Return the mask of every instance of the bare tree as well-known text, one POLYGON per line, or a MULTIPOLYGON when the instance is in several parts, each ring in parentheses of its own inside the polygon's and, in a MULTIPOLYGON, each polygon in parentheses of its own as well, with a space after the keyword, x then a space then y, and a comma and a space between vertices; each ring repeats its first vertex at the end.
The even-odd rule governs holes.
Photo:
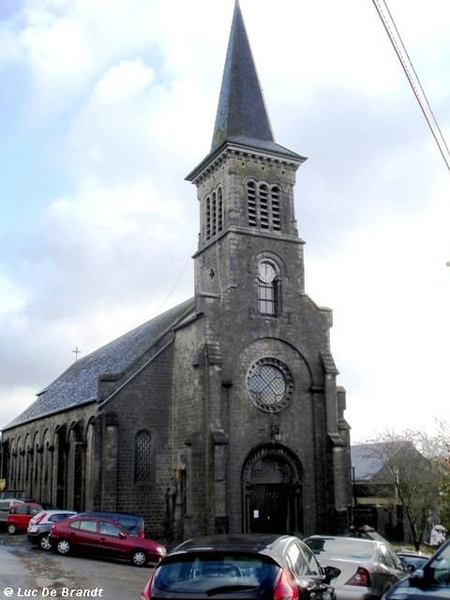
POLYGON ((440 493, 440 507, 439 511, 441 524, 445 526, 447 531, 450 531, 450 424, 443 420, 437 421, 437 437, 439 441, 439 452, 438 454, 441 466, 442 475, 440 493))
POLYGON ((431 517, 438 518, 440 506, 440 494, 442 483, 442 466, 440 458, 440 447, 439 440, 428 436, 420 431, 408 431, 401 434, 390 432, 384 432, 378 439, 371 449, 383 466, 378 477, 389 483, 393 491, 392 503, 403 507, 404 520, 408 523, 415 547, 418 551, 429 526, 431 517))

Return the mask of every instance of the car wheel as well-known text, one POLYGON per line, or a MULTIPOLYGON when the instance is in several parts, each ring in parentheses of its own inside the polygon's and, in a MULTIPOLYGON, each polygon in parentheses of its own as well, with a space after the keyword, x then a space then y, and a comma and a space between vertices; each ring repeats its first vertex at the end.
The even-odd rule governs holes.
POLYGON ((131 558, 131 560, 132 564, 139 567, 142 566, 146 565, 147 561, 147 557, 145 552, 142 550, 136 550, 132 553, 131 558))
POLYGON ((58 554, 62 555, 66 555, 69 553, 71 549, 71 545, 69 541, 64 539, 62 539, 57 542, 56 546, 56 550, 58 554))
POLYGON ((52 549, 52 546, 49 539, 48 534, 41 536, 39 540, 39 545, 42 550, 46 550, 47 551, 52 549))
POLYGON ((15 524, 12 523, 8 525, 7 530, 9 535, 14 535, 16 533, 17 529, 15 524))

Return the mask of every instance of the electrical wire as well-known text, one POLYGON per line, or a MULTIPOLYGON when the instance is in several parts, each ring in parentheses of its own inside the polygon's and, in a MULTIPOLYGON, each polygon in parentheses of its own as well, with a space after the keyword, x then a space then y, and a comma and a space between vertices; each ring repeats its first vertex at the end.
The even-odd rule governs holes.
POLYGON ((450 171, 450 152, 443 134, 431 107, 423 87, 407 51, 388 6, 386 0, 372 0, 375 7, 398 58, 430 130, 434 138, 448 170, 450 171), (381 3, 384 7, 385 11, 384 13, 381 3))

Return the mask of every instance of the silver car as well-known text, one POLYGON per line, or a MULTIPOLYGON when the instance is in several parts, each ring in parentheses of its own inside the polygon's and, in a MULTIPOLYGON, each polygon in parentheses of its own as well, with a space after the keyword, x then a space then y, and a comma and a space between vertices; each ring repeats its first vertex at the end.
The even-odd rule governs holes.
POLYGON ((321 536, 317 535, 304 539, 305 543, 312 549, 322 567, 331 566, 340 569, 341 573, 333 582, 337 600, 377 600, 395 583, 406 576, 406 570, 389 544, 380 541, 357 538, 345 537, 321 536))
POLYGON ((28 540, 33 544, 37 545, 44 550, 50 550, 52 547, 49 539, 49 535, 52 525, 57 522, 64 519, 77 514, 75 511, 54 509, 50 510, 43 510, 32 517, 28 524, 27 533, 28 540))

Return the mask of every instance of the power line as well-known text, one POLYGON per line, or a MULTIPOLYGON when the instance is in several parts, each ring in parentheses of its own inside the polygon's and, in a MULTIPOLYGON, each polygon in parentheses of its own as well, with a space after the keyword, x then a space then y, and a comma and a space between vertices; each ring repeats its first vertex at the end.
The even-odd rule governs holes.
POLYGON ((450 152, 443 134, 431 107, 425 92, 398 30, 394 20, 385 0, 372 0, 402 67, 431 132, 436 142, 442 157, 448 170, 450 171, 450 152), (384 12, 381 5, 382 3, 384 7, 384 12))

